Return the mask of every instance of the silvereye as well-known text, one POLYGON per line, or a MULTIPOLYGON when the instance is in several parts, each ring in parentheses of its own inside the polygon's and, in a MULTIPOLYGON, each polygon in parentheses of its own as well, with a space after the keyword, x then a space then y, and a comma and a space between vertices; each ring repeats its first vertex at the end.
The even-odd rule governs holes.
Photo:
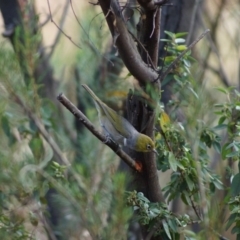
POLYGON ((153 152, 157 153, 154 147, 155 147, 154 143, 151 138, 146 135, 140 133, 124 118, 116 113, 116 112, 101 101, 87 85, 83 84, 84 89, 91 95, 94 100, 99 116, 101 125, 108 137, 109 137, 118 144, 123 145, 129 148, 139 152, 153 152))

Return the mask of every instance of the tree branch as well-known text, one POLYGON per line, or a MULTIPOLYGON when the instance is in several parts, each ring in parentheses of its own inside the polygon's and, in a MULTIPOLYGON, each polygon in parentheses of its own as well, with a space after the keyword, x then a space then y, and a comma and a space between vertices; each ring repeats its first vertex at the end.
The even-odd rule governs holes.
POLYGON ((113 150, 125 163, 135 170, 139 172, 141 172, 141 166, 139 166, 139 163, 134 160, 119 147, 119 145, 114 142, 110 139, 109 139, 103 134, 98 131, 95 127, 81 111, 68 99, 65 95, 61 93, 57 98, 78 120, 82 122, 87 129, 101 141, 113 150))
MULTIPOLYGON (((66 19, 67 14, 69 7, 69 2, 70 1, 66 0, 66 2, 63 8, 65 10, 63 10, 61 18, 59 24, 59 28, 62 29, 66 19)), ((53 42, 51 49, 51 51, 49 52, 47 57, 50 58, 53 54, 56 47, 60 39, 62 32, 58 29, 59 30, 53 42)), ((52 22, 52 14, 51 16, 50 14, 49 18, 52 22)))
POLYGON ((74 41, 73 41, 71 37, 64 32, 61 28, 53 19, 52 13, 50 5, 49 0, 47 0, 48 7, 50 15, 51 22, 55 25, 58 30, 67 38, 68 38, 70 42, 73 42, 71 43, 77 47, 77 48, 81 49, 81 46, 79 45, 74 41))
POLYGON ((128 69, 131 74, 140 82, 145 85, 146 84, 152 82, 158 78, 158 73, 146 65, 142 59, 138 51, 135 43, 132 37, 129 33, 126 24, 122 15, 121 8, 116 0, 99 0, 99 3, 102 9, 104 14, 113 38, 118 49, 120 55, 124 63, 128 69))

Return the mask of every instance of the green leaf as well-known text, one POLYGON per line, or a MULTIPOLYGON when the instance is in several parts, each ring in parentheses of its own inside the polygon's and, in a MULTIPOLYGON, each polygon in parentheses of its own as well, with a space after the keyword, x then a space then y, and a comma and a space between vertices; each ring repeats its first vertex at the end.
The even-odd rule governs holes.
POLYGON ((160 210, 157 208, 151 208, 151 211, 158 215, 160 214, 160 210))
POLYGON ((179 38, 187 35, 189 33, 187 32, 179 32, 181 33, 176 33, 175 36, 177 38, 179 38))
POLYGON ((239 152, 238 151, 234 151, 226 155, 227 158, 229 158, 233 157, 238 156, 239 152))
POLYGON ((216 188, 214 184, 213 184, 211 181, 209 185, 211 193, 214 193, 216 188))
POLYGON ((226 116, 222 116, 222 118, 221 116, 218 122, 218 125, 220 125, 226 120, 226 116))
POLYGON ((214 186, 218 189, 220 190, 223 189, 223 184, 219 179, 215 179, 213 182, 214 186))
POLYGON ((233 214, 237 213, 235 214, 237 214, 240 209, 239 210, 239 206, 235 206, 231 211, 230 213, 233 214))
POLYGON ((214 88, 221 92, 225 94, 228 94, 229 92, 229 90, 225 88, 219 87, 214 88))
POLYGON ((191 192, 194 188, 194 184, 188 176, 186 176, 185 179, 187 183, 189 189, 191 192))
POLYGON ((233 141, 233 142, 229 144, 226 148, 228 149, 232 147, 235 151, 238 151, 239 149, 239 142, 233 141))
POLYGON ((130 72, 128 73, 127 74, 123 79, 124 80, 128 79, 131 75, 132 77, 132 74, 130 72))
MULTIPOLYGON (((184 43, 187 41, 185 39, 181 38, 176 38, 175 41, 175 43, 179 44, 180 43, 184 43)), ((187 48, 186 45, 178 45, 181 46, 185 46, 185 50, 187 48)))
POLYGON ((171 168, 174 172, 177 171, 177 165, 178 165, 174 155, 172 152, 169 152, 169 159, 168 157, 169 163, 171 168))
MULTIPOLYGON (((181 51, 183 51, 187 49, 186 45, 178 45, 176 48, 176 50, 181 51)), ((178 43, 176 42, 177 40, 176 38, 175 42, 178 43)))
POLYGON ((29 144, 29 148, 30 147, 33 154, 36 158, 42 158, 42 157, 44 153, 43 142, 41 138, 39 137, 34 137, 30 140, 29 144))
POLYGON ((237 173, 233 178, 231 186, 231 192, 232 196, 236 196, 240 194, 240 173, 237 173))
POLYGON ((240 234, 240 227, 238 226, 237 226, 233 227, 233 229, 231 231, 232 234, 240 234))
POLYGON ((237 216, 237 214, 230 214, 232 215, 228 218, 227 223, 225 229, 226 230, 228 230, 230 226, 234 223, 237 216))
POLYGON ((4 132, 8 138, 8 142, 10 146, 15 143, 16 140, 15 139, 12 133, 11 134, 11 129, 8 117, 6 116, 2 116, 1 122, 2 128, 4 132))
POLYGON ((166 35, 170 36, 170 38, 175 39, 176 38, 174 33, 168 31, 164 31, 166 35))
POLYGON ((231 152, 231 149, 228 148, 229 143, 228 143, 224 144, 224 146, 222 148, 221 155, 222 159, 226 159, 228 154, 231 152))
POLYGON ((181 198, 185 204, 191 206, 191 200, 189 196, 189 193, 185 191, 183 191, 181 195, 181 198))
POLYGON ((177 57, 175 56, 168 56, 165 58, 165 62, 170 62, 174 61, 177 57))
POLYGON ((170 239, 172 239, 171 236, 167 222, 164 220, 162 221, 165 232, 169 238, 170 239))
POLYGON ((150 203, 150 201, 144 196, 142 192, 138 192, 137 196, 138 198, 139 199, 147 203, 150 203))
POLYGON ((217 130, 221 130, 227 128, 228 125, 226 124, 220 124, 216 126, 212 129, 217 130))
POLYGON ((2 128, 5 134, 9 137, 11 133, 9 121, 7 117, 6 116, 2 116, 1 122, 2 124, 2 128))
POLYGON ((167 221, 169 226, 172 230, 172 231, 176 233, 178 230, 178 226, 175 220, 176 219, 168 219, 167 221))
POLYGON ((165 42, 171 42, 171 40, 167 39, 160 39, 160 41, 165 42))
POLYGON ((220 154, 221 152, 221 146, 219 142, 214 141, 212 144, 214 149, 216 150, 216 152, 220 154))

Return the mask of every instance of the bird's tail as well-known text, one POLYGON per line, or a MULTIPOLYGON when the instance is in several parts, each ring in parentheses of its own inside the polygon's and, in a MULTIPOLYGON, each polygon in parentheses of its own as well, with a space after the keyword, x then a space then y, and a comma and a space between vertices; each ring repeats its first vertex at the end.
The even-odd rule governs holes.
POLYGON ((95 94, 86 84, 82 84, 82 86, 92 97, 95 101, 100 102, 102 101, 95 95, 95 94))

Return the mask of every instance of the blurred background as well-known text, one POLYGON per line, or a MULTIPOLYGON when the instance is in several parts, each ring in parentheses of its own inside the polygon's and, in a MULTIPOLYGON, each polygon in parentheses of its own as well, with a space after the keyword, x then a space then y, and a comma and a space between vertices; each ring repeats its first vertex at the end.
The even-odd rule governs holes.
MULTIPOLYGON (((0 9, 2 13, 0 21, 0 61, 0 167, 1 171, 0 176, 0 235, 1 239, 101 239, 134 239, 138 239, 138 230, 131 236, 128 226, 132 214, 130 209, 125 207, 125 186, 128 178, 119 171, 119 160, 115 154, 98 141, 68 112, 56 101, 57 95, 62 92, 100 128, 93 103, 82 89, 81 84, 86 82, 109 105, 122 114, 125 113, 125 101, 129 89, 135 85, 135 81, 121 61, 113 44, 104 16, 99 6, 89 2, 61 0, 37 1, 18 0, 18 4, 26 27, 24 38, 19 31, 17 41, 12 37, 19 20, 11 22, 11 14, 17 14, 12 10, 16 0, 7 1, 10 5, 6 7, 6 1, 0 0, 0 9)), ((199 97, 196 103, 175 92, 171 81, 164 81, 162 85, 163 92, 161 101, 173 122, 180 122, 189 126, 187 140, 191 143, 198 122, 202 121, 210 127, 219 121, 214 114, 213 105, 231 101, 230 95, 220 93, 216 88, 228 89, 232 87, 239 91, 240 85, 240 0, 191 0, 170 0, 162 7, 161 26, 161 39, 167 38, 165 30, 173 33, 188 32, 185 43, 188 45, 207 29, 211 31, 192 49, 192 55, 196 60, 191 66, 191 77, 194 81, 194 89, 199 97), (171 100, 184 101, 184 106, 179 108, 168 106, 171 100)), ((209 196, 208 202, 214 205, 209 210, 210 222, 215 230, 228 239, 236 239, 236 235, 224 229, 229 215, 228 209, 222 207, 225 203, 226 191, 209 196), (219 202, 214 204, 218 197, 219 202)), ((208 166, 219 175, 226 188, 230 186, 230 175, 237 172, 234 161, 225 161, 214 149, 210 149, 208 166), (226 174, 228 178, 225 183, 226 174)), ((172 170, 164 172, 158 171, 161 187, 167 186, 172 170)), ((181 213, 192 211, 181 203, 171 202, 173 211, 181 213)), ((159 55, 159 66, 164 66, 164 42, 160 42, 159 55)), ((139 12, 135 10, 130 27, 134 28, 138 24, 139 12)), ((223 130, 220 134, 223 143, 227 134, 223 130)), ((202 229, 192 226, 191 230, 196 233, 202 229)), ((135 1, 129 1, 130 6, 134 9, 135 1)), ((197 234, 193 239, 205 239, 197 234)), ((215 236, 210 239, 222 239, 215 236)), ((125 0, 120 5, 126 5, 125 0)))

